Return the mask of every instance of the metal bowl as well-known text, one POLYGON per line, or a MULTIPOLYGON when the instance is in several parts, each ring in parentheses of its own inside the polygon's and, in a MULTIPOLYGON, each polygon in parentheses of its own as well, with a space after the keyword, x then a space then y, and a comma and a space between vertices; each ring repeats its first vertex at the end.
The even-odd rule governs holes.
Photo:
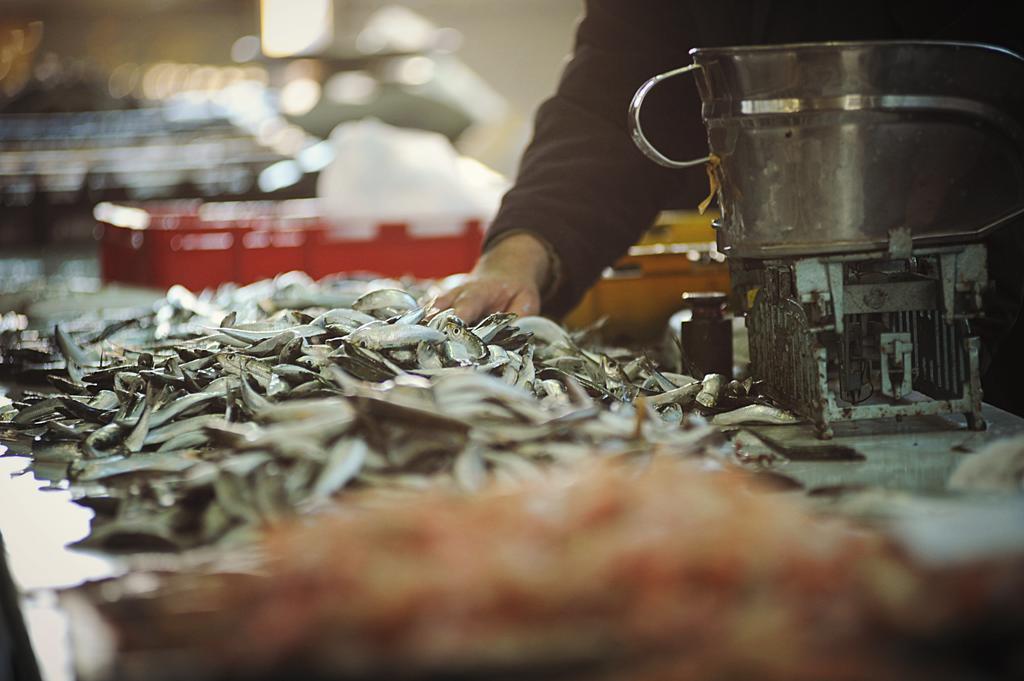
POLYGON ((652 78, 637 92, 630 110, 634 139, 642 150, 660 164, 682 168, 708 160, 680 162, 667 159, 648 143, 638 123, 644 95, 662 79, 687 72, 694 72, 719 187, 718 197, 723 213, 718 236, 720 249, 732 256, 759 258, 830 253, 907 249, 913 246, 977 240, 1024 211, 1024 58, 989 45, 935 42, 862 42, 692 49, 693 64, 652 78))

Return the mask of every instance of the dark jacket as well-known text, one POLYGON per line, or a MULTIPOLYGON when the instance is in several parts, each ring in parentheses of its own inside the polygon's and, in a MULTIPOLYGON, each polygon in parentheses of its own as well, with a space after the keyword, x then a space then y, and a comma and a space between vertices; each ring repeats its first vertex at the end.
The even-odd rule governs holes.
MULTIPOLYGON (((708 192, 707 179, 702 169, 670 170, 657 166, 637 151, 627 132, 626 113, 631 96, 648 77, 692 62, 687 51, 694 47, 851 40, 951 40, 995 44, 1024 55, 1024 34, 1014 12, 1021 3, 992 0, 863 0, 859 2, 703 0, 586 0, 571 61, 567 64, 555 95, 543 103, 536 116, 534 136, 524 155, 515 185, 506 195, 485 243, 485 249, 511 231, 530 230, 555 250, 562 271, 555 288, 545 296, 544 313, 558 317, 568 312, 607 267, 628 249, 664 208, 694 208, 708 192)), ((989 271, 992 284, 986 296, 986 318, 975 324, 981 339, 986 401, 1023 415, 1024 329, 1019 313, 1024 291, 1024 224, 1019 223, 999 229, 989 240, 989 271)), ((700 100, 690 78, 669 79, 653 90, 644 107, 644 130, 657 147, 673 159, 700 158, 707 154, 706 134, 700 119, 700 100)))
MULTIPOLYGON (((632 245, 663 208, 694 208, 709 190, 703 169, 670 170, 654 165, 635 148, 626 130, 626 107, 637 88, 652 75, 689 63, 688 49, 698 47, 835 40, 926 39, 988 42, 1024 52, 1024 39, 1010 2, 929 0, 864 0, 854 3, 812 1, 784 2, 730 0, 587 0, 571 60, 566 67, 555 95, 542 104, 536 116, 534 136, 523 157, 516 183, 505 197, 484 248, 510 231, 529 230, 541 236, 555 251, 562 266, 559 286, 546 297, 545 312, 556 317, 568 312, 603 271, 632 245)), ((700 117, 700 101, 693 83, 686 78, 668 80, 653 91, 645 105, 644 130, 656 145, 672 158, 700 158, 707 154, 706 136, 700 117)))

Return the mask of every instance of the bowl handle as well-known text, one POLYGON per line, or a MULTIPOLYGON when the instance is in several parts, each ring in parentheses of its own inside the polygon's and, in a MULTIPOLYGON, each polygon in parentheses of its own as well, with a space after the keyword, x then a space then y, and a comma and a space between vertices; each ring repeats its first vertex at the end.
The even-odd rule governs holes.
POLYGON ((700 64, 690 64, 690 65, 662 73, 649 79, 636 91, 629 106, 628 119, 631 137, 638 148, 649 158, 660 165, 671 168, 684 168, 696 166, 706 163, 710 160, 710 155, 695 160, 679 161, 668 158, 655 148, 645 136, 640 123, 640 113, 642 104, 646 96, 653 87, 663 80, 701 68, 700 64))

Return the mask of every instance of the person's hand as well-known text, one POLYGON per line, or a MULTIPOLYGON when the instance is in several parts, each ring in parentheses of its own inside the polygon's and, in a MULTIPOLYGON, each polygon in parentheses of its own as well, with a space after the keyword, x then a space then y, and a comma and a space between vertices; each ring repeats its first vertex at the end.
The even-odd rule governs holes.
POLYGON ((438 298, 434 305, 439 309, 454 308, 454 313, 467 322, 473 322, 492 312, 507 311, 523 316, 536 315, 540 312, 541 290, 551 275, 551 264, 547 249, 538 239, 526 233, 517 233, 504 239, 483 254, 465 282, 438 298))

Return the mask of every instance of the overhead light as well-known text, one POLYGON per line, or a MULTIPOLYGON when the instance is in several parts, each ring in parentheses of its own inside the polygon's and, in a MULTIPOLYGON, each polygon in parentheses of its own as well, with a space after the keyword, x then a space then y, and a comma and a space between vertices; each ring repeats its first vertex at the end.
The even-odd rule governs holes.
POLYGON ((424 17, 405 7, 397 5, 390 5, 375 11, 368 19, 356 39, 356 46, 359 51, 370 54, 392 51, 397 52, 416 52, 432 48, 437 31, 436 26, 424 17))
POLYGON ((149 214, 143 209, 114 204, 107 202, 101 202, 96 205, 93 212, 95 219, 99 222, 136 230, 142 230, 148 228, 150 221, 149 214))
POLYGON ((147 99, 154 100, 167 99, 176 92, 180 66, 170 62, 159 62, 149 67, 143 77, 142 82, 143 94, 147 99))
POLYGON ((269 84, 269 75, 266 69, 258 66, 247 66, 242 68, 245 81, 251 81, 265 86, 269 84))
POLYGON ((307 78, 300 78, 291 81, 282 88, 280 95, 280 104, 283 112, 292 116, 301 116, 310 112, 320 100, 321 94, 321 86, 317 81, 307 78))
POLYGON ((265 146, 271 146, 277 134, 289 126, 287 121, 279 116, 274 116, 263 119, 256 127, 256 138, 258 143, 265 146))
POLYGON ((221 89, 229 87, 244 80, 245 80, 245 74, 241 68, 235 67, 224 67, 220 70, 221 82, 221 89))
POLYGON ((234 62, 239 63, 244 63, 254 60, 259 55, 260 49, 260 41, 258 37, 254 35, 247 35, 239 38, 234 42, 231 48, 231 57, 234 62))
POLYGON ((414 56, 397 60, 392 66, 393 79, 401 84, 413 86, 426 84, 433 79, 436 68, 435 62, 427 56, 414 56))
POLYGON ((309 138, 303 129, 294 125, 290 125, 275 136, 271 146, 275 151, 283 156, 297 156, 309 142, 309 138))
POLYGON ((189 91, 204 91, 208 89, 213 89, 212 86, 215 76, 216 71, 215 67, 209 66, 199 66, 191 70, 186 83, 185 89, 189 91))
POLYGON ((290 159, 270 165, 259 174, 257 181, 260 190, 268 193, 294 185, 301 180, 303 174, 298 164, 290 159))
POLYGON ((303 171, 308 172, 318 172, 324 169, 335 157, 332 145, 329 141, 325 140, 309 146, 302 150, 297 156, 296 160, 303 171))
POLYGON ((140 79, 141 67, 132 63, 125 63, 116 67, 111 73, 108 84, 108 91, 113 98, 118 99, 129 96, 137 86, 140 79))
POLYGON ((378 94, 378 83, 376 79, 364 71, 350 71, 336 74, 329 79, 324 87, 325 94, 332 101, 339 104, 356 106, 370 103, 378 94))
POLYGON ((333 7, 332 0, 261 0, 261 42, 263 53, 269 57, 286 57, 310 53, 329 44, 333 37, 333 7))

